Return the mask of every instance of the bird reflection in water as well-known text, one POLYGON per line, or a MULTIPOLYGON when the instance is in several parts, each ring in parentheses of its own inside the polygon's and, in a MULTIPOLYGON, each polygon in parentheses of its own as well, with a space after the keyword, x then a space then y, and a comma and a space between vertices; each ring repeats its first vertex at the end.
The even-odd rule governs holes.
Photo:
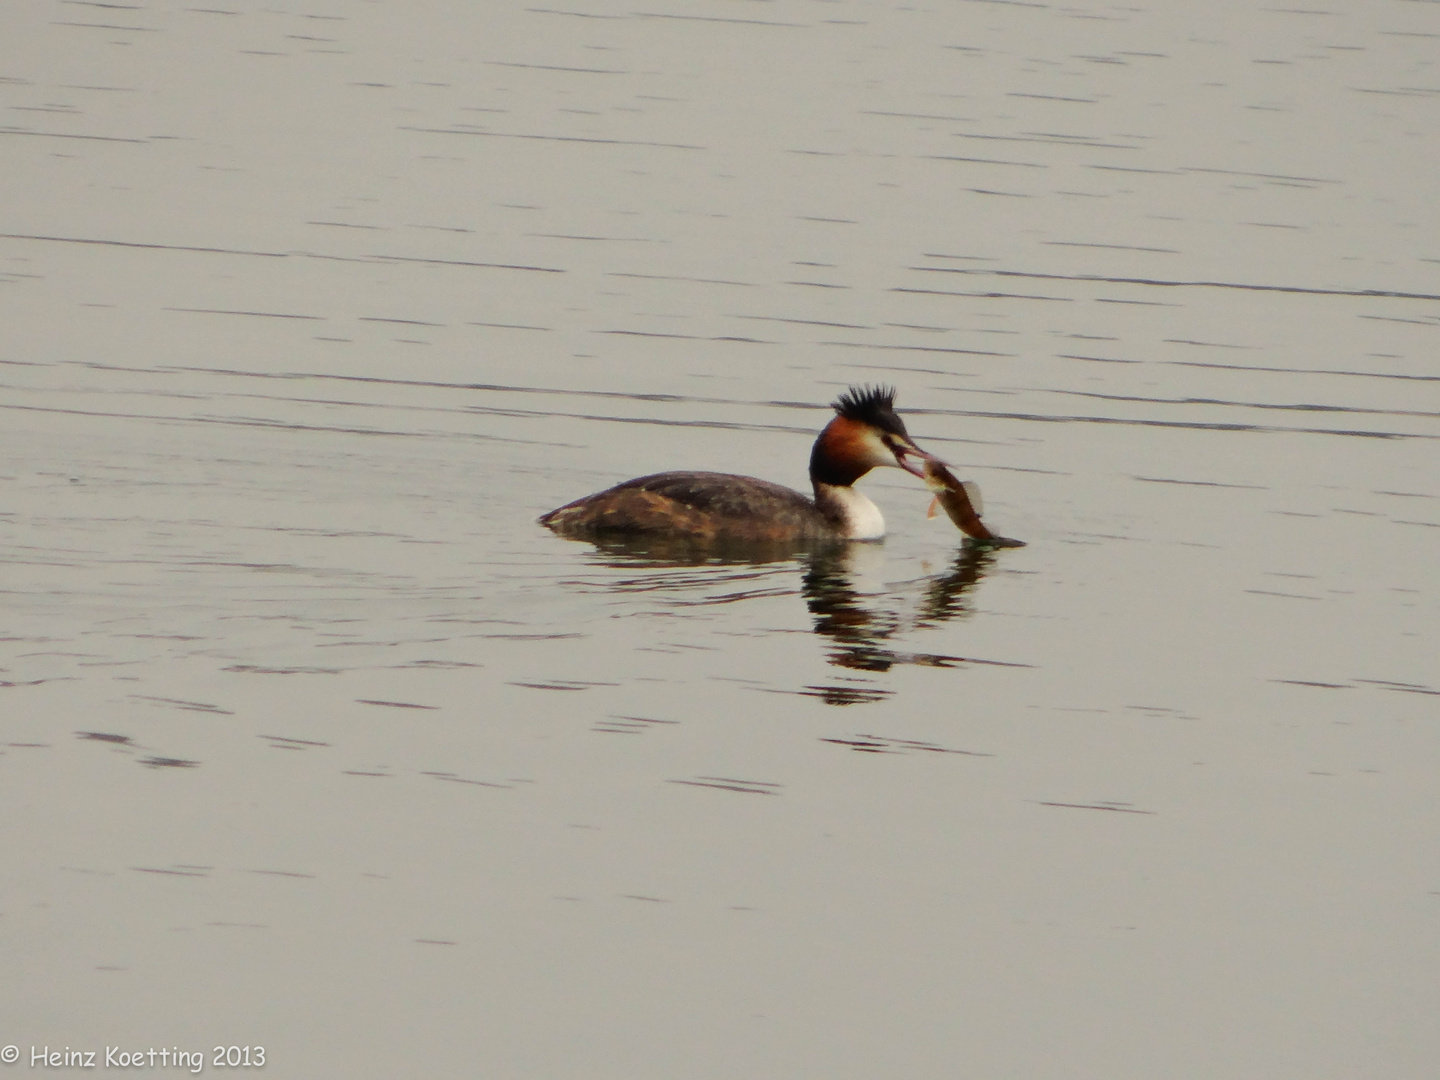
MULTIPOLYGON (((678 580, 672 575, 634 577, 618 585, 627 590, 671 589, 685 586, 725 584, 728 591, 710 602, 792 593, 794 586, 777 584, 776 571, 786 572, 797 562, 802 569, 800 592, 814 620, 814 633, 829 641, 827 659, 833 665, 856 672, 883 673, 898 665, 949 667, 972 663, 999 663, 943 654, 905 651, 894 646, 906 634, 970 615, 970 595, 996 562, 995 546, 967 540, 955 551, 944 571, 901 585, 907 595, 919 591, 919 599, 900 603, 892 586, 881 593, 861 585, 868 565, 884 560, 879 548, 841 542, 830 544, 735 544, 697 543, 681 537, 624 537, 594 539, 597 561, 611 568, 632 570, 729 569, 729 575, 678 580)), ((836 705, 864 703, 888 697, 891 691, 850 685, 809 687, 802 692, 836 705)))

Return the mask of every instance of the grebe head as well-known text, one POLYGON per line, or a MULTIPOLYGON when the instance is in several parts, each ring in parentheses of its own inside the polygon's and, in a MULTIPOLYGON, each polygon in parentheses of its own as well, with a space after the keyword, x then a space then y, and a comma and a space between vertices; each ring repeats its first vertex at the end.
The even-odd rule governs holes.
POLYGON ((899 467, 923 479, 925 461, 940 461, 914 444, 893 407, 896 392, 893 387, 852 387, 832 404, 836 414, 817 439, 812 452, 810 472, 816 482, 847 487, 875 467, 899 467))

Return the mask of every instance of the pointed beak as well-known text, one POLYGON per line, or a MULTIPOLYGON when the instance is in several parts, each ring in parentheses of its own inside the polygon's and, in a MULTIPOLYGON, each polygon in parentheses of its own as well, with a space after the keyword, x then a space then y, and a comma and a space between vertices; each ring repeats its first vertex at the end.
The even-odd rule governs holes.
POLYGON ((941 465, 945 464, 941 459, 919 448, 912 443, 907 444, 893 448, 897 465, 901 468, 920 478, 925 479, 924 462, 933 462, 941 465))

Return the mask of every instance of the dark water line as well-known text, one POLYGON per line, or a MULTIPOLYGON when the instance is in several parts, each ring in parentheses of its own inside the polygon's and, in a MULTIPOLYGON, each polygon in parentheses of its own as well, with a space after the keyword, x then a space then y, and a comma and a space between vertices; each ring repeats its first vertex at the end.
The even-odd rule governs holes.
MULTIPOLYGON (((1330 435, 1384 439, 1440 439, 1440 434, 1309 428, 1218 422, 1193 422, 1077 415, 1056 415, 962 410, 910 409, 913 415, 935 415, 1047 423, 1084 423, 1220 431, 1330 435)), ((307 424, 261 417, 239 417, 138 414, 24 405, 0 402, 0 408, 31 412, 89 416, 189 424, 194 423, 373 436, 392 436, 418 438, 465 438, 512 443, 530 443, 524 440, 466 432, 409 431, 307 424)), ((480 415, 501 416, 522 419, 562 419, 612 423, 744 431, 778 432, 813 435, 813 429, 783 425, 750 424, 724 421, 686 420, 640 417, 623 417, 468 405, 462 411, 480 415)), ((342 376, 325 376, 377 382, 404 382, 399 380, 364 379, 342 376)), ((488 389, 464 385, 463 389, 488 389)))
POLYGON ((1434 434, 1336 429, 1325 429, 1219 422, 1197 422, 1076 415, 1050 415, 959 410, 921 410, 909 410, 917 414, 954 416, 1050 423, 1083 423, 1240 432, 1314 434, 1386 439, 1440 439, 1440 434, 1434 434))
MULTIPOLYGON (((1083 274, 1073 275, 981 268, 915 266, 908 269, 920 272, 929 272, 1087 283, 1124 284, 1170 288, 1206 288, 1308 295, 1343 296, 1362 298, 1387 298, 1440 301, 1440 295, 1414 292, 1372 289, 1340 289, 1200 280, 1175 280, 1083 274)), ((946 254, 926 253, 927 258, 950 258, 946 254)))
POLYGON ((252 427, 291 431, 385 437, 465 439, 526 445, 541 445, 549 447, 569 444, 509 438, 472 432, 442 431, 411 431, 309 424, 259 417, 191 416, 180 415, 136 414, 67 408, 34 406, 0 402, 0 408, 28 412, 95 417, 176 424, 208 424, 237 427, 252 427))
POLYGON ((0 239, 83 244, 126 248, 254 256, 272 258, 286 258, 289 253, 195 246, 148 243, 104 239, 23 234, 0 233, 0 239))
MULTIPOLYGON (((275 258, 319 259, 333 261, 367 263, 407 263, 562 274, 569 272, 562 268, 545 266, 392 255, 343 256, 303 251, 279 252, 186 245, 150 243, 109 239, 23 234, 0 233, 0 240, 24 240, 53 243, 68 243, 134 249, 275 258)), ((169 309, 174 310, 199 310, 195 309, 169 309)))
POLYGON ((646 147, 664 149, 691 150, 705 150, 705 146, 669 142, 557 135, 550 134, 484 131, 449 128, 434 128, 406 125, 400 125, 399 130, 419 133, 479 137, 502 138, 605 145, 646 147))
POLYGON ((1310 375, 1326 375, 1428 382, 1440 381, 1440 375, 1414 375, 1398 373, 1316 369, 1287 368, 1251 365, 1231 365, 1197 361, 1158 361, 1163 363, 1189 367, 1208 368, 1231 371, 1248 371, 1272 373, 1310 375))
MULTIPOLYGON (((831 408, 828 403, 775 400, 764 401, 658 393, 570 389, 551 387, 421 380, 311 372, 265 372, 178 365, 165 365, 157 368, 140 370, 210 374, 249 378, 293 380, 306 379, 329 380, 380 385, 506 393, 565 396, 619 400, 635 402, 764 407, 828 412, 831 408)), ((747 425, 756 430, 797 430, 781 426, 747 425)), ((527 410, 516 410, 517 415, 571 415, 537 413, 527 410)), ((924 410, 904 409, 905 412, 919 412, 924 410)), ((598 419, 614 419, 599 417, 579 417, 598 419)))
POLYGON ((1191 397, 1170 399, 1130 395, 1108 394, 1086 391, 1052 389, 1046 392, 1100 400, 1162 405, 1238 407, 1267 410, 1336 413, 1347 413, 1390 416, 1405 416, 1427 418, 1440 418, 1440 413, 1411 410, 1384 409, 1331 405, 1292 403, 1267 403, 1191 397))

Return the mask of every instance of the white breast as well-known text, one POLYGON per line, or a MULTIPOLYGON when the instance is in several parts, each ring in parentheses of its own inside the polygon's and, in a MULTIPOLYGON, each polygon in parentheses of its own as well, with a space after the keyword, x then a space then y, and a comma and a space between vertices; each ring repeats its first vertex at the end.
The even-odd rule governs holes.
POLYGON ((880 510, 867 496, 850 486, 836 486, 824 485, 826 497, 842 508, 846 539, 873 540, 883 538, 886 530, 884 519, 880 510))

